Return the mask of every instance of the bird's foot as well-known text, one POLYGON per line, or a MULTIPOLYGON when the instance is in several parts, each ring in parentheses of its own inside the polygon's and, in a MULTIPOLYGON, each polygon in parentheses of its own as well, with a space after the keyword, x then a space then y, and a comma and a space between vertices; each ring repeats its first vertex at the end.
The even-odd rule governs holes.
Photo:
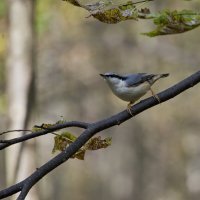
POLYGON ((151 92, 153 97, 157 99, 160 104, 161 102, 161 101, 157 94, 156 95, 150 86, 150 90, 151 92))
POLYGON ((127 106, 127 112, 132 116, 134 116, 132 112, 131 111, 131 107, 134 103, 135 102, 130 102, 127 106))

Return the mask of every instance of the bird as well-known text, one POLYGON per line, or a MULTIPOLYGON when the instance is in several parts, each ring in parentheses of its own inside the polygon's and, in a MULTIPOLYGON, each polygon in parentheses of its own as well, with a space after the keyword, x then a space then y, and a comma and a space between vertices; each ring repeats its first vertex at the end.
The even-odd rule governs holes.
POLYGON ((152 96, 156 98, 160 104, 160 100, 159 98, 154 92, 151 87, 156 81, 162 78, 168 77, 170 73, 160 74, 139 73, 131 74, 121 75, 111 72, 106 72, 108 73, 100 74, 105 80, 109 87, 116 96, 122 100, 130 103, 127 106, 127 111, 133 116, 132 112, 131 111, 131 106, 149 91, 151 92, 152 96))

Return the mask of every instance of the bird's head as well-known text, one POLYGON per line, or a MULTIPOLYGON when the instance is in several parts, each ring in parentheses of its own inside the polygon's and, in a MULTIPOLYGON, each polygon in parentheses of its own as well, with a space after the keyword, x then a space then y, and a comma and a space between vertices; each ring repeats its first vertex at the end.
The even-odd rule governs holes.
POLYGON ((115 85, 121 82, 122 80, 123 82, 126 78, 126 77, 119 75, 115 73, 109 72, 108 72, 104 74, 100 74, 100 76, 101 76, 106 80, 109 85, 115 85))

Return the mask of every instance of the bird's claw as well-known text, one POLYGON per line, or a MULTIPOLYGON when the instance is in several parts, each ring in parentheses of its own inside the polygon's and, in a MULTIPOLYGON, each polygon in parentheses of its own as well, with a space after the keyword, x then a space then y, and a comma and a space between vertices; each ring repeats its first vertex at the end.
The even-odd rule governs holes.
POLYGON ((159 103, 161 103, 161 101, 157 94, 156 95, 150 86, 150 90, 151 92, 153 97, 158 100, 159 103))
POLYGON ((157 102, 161 103, 161 101, 157 94, 154 95, 154 97, 159 101, 157 102))
POLYGON ((132 112, 131 111, 131 107, 133 104, 133 102, 130 102, 127 106, 127 112, 132 116, 134 116, 132 112))

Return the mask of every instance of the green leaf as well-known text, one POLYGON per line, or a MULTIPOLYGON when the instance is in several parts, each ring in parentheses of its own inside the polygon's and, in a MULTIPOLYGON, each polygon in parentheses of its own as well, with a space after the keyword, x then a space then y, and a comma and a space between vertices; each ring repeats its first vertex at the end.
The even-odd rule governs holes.
POLYGON ((67 132, 65 132, 60 135, 61 136, 68 139, 70 141, 72 141, 70 143, 74 142, 77 138, 77 137, 73 135, 74 134, 67 132))
POLYGON ((41 125, 40 126, 36 125, 32 128, 32 132, 36 132, 50 128, 55 125, 53 124, 48 124, 44 123, 41 125))
POLYGON ((112 24, 127 20, 133 19, 134 20, 138 20, 138 18, 147 18, 147 16, 145 16, 150 14, 150 10, 147 8, 146 8, 139 10, 139 8, 147 2, 152 1, 152 0, 141 1, 135 2, 131 0, 132 1, 127 1, 126 3, 118 5, 111 4, 101 4, 101 7, 93 7, 93 9, 90 9, 91 16, 92 16, 102 22, 112 24), (138 5, 136 7, 136 4, 140 4, 138 5))
MULTIPOLYGON (((114 24, 123 21, 132 19, 136 20, 139 18, 146 18, 147 13, 143 12, 145 9, 145 11, 150 10, 146 8, 141 10, 137 9, 146 3, 147 2, 152 1, 154 0, 141 0, 137 2, 130 0, 122 4, 115 5, 112 1, 113 0, 101 0, 97 2, 86 4, 85 5, 81 4, 78 0, 64 0, 76 6, 79 6, 89 11, 90 12, 90 16, 92 16, 100 21, 105 23, 114 24)), ((149 11, 148 14, 150 13, 149 11)))
POLYGON ((115 8, 113 8, 106 10, 95 11, 91 12, 91 15, 95 18, 102 22, 112 24, 116 23, 130 19, 138 20, 138 14, 137 10, 134 5, 130 6, 131 5, 123 5, 123 6, 115 8))
POLYGON ((190 10, 174 11, 165 10, 154 16, 154 23, 157 27, 156 29, 150 32, 144 33, 142 34, 152 37, 160 35, 164 35, 173 34, 183 33, 187 31, 191 30, 199 26, 200 24, 200 13, 198 12, 192 11, 190 10))
POLYGON ((44 130, 40 128, 36 126, 35 126, 30 130, 33 132, 37 132, 42 130, 44 130))
POLYGON ((65 132, 59 135, 56 135, 54 138, 54 146, 52 152, 53 153, 55 153, 57 151, 64 151, 68 145, 75 141, 76 140, 76 136, 75 136, 72 134, 68 132, 65 132))

